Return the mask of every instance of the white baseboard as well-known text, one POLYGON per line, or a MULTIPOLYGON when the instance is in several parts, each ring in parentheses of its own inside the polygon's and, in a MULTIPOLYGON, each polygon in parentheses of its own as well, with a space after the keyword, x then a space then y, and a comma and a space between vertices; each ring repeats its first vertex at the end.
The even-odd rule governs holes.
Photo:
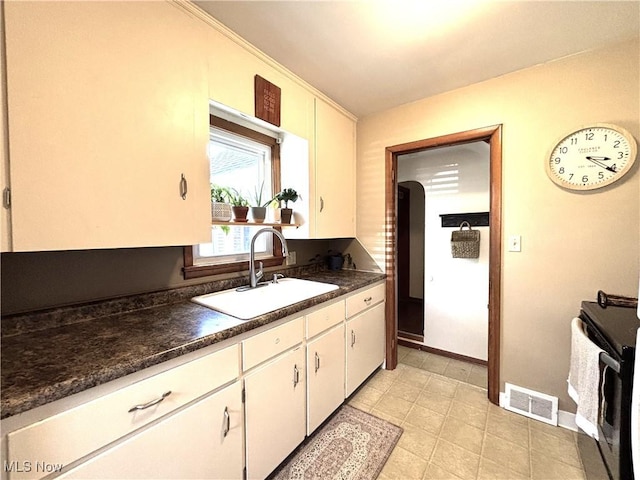
MULTIPOLYGON (((577 426, 575 422, 575 413, 565 412, 567 411, 558 410, 558 426, 573 431, 579 431, 577 426)), ((504 409, 506 404, 505 396, 505 392, 500 392, 499 399, 499 406, 504 409)))

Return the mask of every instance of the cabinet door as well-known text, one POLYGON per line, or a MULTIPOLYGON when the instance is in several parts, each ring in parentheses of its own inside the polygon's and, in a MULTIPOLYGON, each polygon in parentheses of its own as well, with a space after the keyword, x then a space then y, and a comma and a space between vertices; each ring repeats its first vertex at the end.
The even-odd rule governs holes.
POLYGON ((355 231, 355 122, 322 100, 316 98, 316 156, 315 160, 316 172, 315 212, 316 222, 316 237, 323 238, 354 237, 355 231))
POLYGON ((311 434, 344 400, 345 386, 344 382, 345 372, 344 324, 341 324, 307 344, 308 417, 307 428, 307 434, 311 434))
POLYGON ((73 469, 59 478, 74 479, 153 479, 164 478, 187 479, 242 478, 243 463, 242 452, 242 410, 240 382, 236 382, 222 390, 165 419, 73 469))
MULTIPOLYGON (((4 189, 9 187, 9 159, 6 139, 4 137, 6 131, 6 98, 4 85, 1 85, 0 92, 0 132, 3 139, 0 145, 0 189, 4 195, 4 189)), ((0 252, 8 252, 12 250, 9 211, 4 205, 0 205, 0 252)), ((5 79, 5 59, 4 36, 0 34, 0 79, 5 79)), ((0 25, 4 25, 4 9, 0 7, 0 25)))
POLYGON ((245 378, 246 464, 248 479, 264 478, 280 464, 305 438, 305 399, 306 393, 304 348, 300 347, 278 357, 271 362, 261 367, 245 378))
POLYGON ((346 332, 346 397, 350 396, 375 369, 384 362, 384 343, 385 339, 384 324, 384 301, 347 321, 346 332))
POLYGON ((210 239, 209 167, 205 151, 208 138, 208 107, 204 24, 171 2, 9 2, 5 3, 10 170, 13 201, 12 226, 14 251, 79 249, 193 244, 210 239), (183 175, 187 183, 186 201, 182 199, 183 175))

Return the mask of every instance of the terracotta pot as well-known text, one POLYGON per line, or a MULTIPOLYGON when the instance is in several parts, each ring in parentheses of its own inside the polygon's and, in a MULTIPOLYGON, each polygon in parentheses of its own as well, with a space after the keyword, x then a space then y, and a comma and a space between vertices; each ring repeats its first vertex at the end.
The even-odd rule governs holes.
POLYGON ((236 222, 244 223, 248 221, 247 216, 249 209, 249 207, 239 206, 232 206, 233 217, 233 221, 236 222))
POLYGON ((286 224, 292 223, 291 222, 292 214, 293 210, 289 208, 282 208, 281 211, 281 223, 286 224))

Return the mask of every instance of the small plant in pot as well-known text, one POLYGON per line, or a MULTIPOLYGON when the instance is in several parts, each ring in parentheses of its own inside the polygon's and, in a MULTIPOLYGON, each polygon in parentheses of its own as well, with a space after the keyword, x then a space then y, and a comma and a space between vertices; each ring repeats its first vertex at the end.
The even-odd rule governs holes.
POLYGON ((212 221, 229 221, 232 216, 232 210, 229 201, 229 192, 228 188, 219 186, 211 183, 211 207, 212 221))
POLYGON ((300 197, 298 193, 292 188, 286 188, 276 195, 275 199, 279 202, 285 201, 285 207, 281 209, 281 223, 290 223, 292 215, 292 209, 288 207, 289 201, 293 202, 297 201, 300 197))
POLYGON ((267 206, 271 203, 273 199, 269 199, 268 201, 264 202, 262 200, 264 185, 264 181, 258 189, 254 187, 253 200, 253 204, 250 208, 250 214, 253 222, 258 223, 263 223, 266 216, 267 206))
POLYGON ((233 220, 235 222, 244 223, 248 221, 247 215, 249 208, 249 203, 245 197, 236 189, 233 188, 229 190, 229 202, 232 206, 233 220))

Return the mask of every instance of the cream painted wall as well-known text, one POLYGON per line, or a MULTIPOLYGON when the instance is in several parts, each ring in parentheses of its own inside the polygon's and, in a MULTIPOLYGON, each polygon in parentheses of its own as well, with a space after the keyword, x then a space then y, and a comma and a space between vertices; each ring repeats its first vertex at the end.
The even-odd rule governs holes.
POLYGON ((359 119, 357 135, 357 237, 384 271, 384 225, 385 147, 411 141, 498 124, 503 124, 503 240, 512 234, 522 235, 522 253, 507 252, 503 241, 500 378, 502 391, 505 381, 559 397, 561 410, 576 411, 566 392, 570 344, 570 319, 578 313, 581 300, 594 300, 597 290, 635 296, 638 292, 640 183, 637 164, 623 180, 600 190, 582 193, 566 191, 556 186, 545 175, 544 162, 556 140, 577 127, 594 122, 614 123, 629 130, 636 139, 640 138, 640 47, 638 39, 602 49, 561 59, 359 119))

